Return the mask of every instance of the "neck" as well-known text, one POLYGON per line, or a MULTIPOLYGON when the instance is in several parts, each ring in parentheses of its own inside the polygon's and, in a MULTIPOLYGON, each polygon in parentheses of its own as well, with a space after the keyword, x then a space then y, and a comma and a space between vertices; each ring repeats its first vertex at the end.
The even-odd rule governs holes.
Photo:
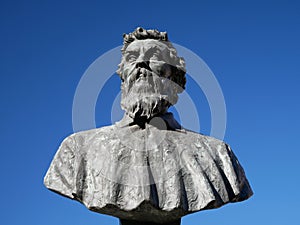
POLYGON ((132 126, 136 125, 138 126, 142 129, 146 129, 147 125, 153 126, 161 130, 174 130, 181 129, 181 125, 175 120, 172 113, 168 112, 165 113, 156 115, 150 118, 147 118, 146 116, 131 118, 126 112, 122 120, 117 123, 119 127, 132 126))
POLYGON ((151 119, 150 117, 149 119, 145 116, 141 116, 143 117, 137 117, 133 118, 133 122, 131 123, 130 124, 130 125, 135 124, 136 124, 143 129, 145 128, 145 125, 147 122, 148 124, 151 119))

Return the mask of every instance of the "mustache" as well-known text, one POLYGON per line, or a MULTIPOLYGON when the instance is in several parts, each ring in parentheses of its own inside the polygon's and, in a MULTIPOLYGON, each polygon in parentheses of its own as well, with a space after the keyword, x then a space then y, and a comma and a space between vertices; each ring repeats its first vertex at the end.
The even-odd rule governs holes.
POLYGON ((150 68, 149 63, 150 65, 150 61, 142 61, 144 62, 140 62, 136 63, 128 74, 129 80, 127 81, 132 82, 136 80, 137 80, 140 75, 148 75, 146 71, 154 73, 152 72, 154 71, 150 68))
POLYGON ((157 85, 157 81, 156 83, 155 80, 154 76, 155 76, 159 77, 150 69, 152 68, 137 67, 139 68, 134 68, 131 72, 127 83, 128 87, 128 91, 130 91, 135 84, 139 81, 143 81, 146 83, 147 81, 147 86, 148 86, 154 90, 155 89, 154 86, 157 85))

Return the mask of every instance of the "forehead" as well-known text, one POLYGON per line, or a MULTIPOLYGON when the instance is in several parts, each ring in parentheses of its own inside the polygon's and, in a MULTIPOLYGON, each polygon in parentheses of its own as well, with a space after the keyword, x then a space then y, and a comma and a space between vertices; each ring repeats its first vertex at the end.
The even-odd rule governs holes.
POLYGON ((139 51, 141 49, 147 50, 148 49, 155 47, 161 50, 162 51, 169 48, 168 47, 163 41, 162 41, 151 39, 147 39, 143 40, 136 40, 129 44, 127 48, 126 47, 126 51, 139 51))

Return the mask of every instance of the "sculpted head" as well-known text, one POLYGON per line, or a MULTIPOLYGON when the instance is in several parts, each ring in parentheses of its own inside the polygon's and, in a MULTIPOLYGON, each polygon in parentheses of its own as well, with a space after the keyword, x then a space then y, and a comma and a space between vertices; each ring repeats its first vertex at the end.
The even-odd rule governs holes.
POLYGON ((185 74, 185 63, 183 58, 177 56, 176 50, 168 40, 166 32, 160 32, 156 30, 146 30, 142 28, 138 28, 132 33, 123 35, 124 43, 122 50, 122 59, 117 72, 122 80, 122 93, 121 106, 131 118, 144 118, 148 119, 154 116, 165 113, 171 105, 175 105, 178 99, 178 94, 184 90, 186 81, 185 74))

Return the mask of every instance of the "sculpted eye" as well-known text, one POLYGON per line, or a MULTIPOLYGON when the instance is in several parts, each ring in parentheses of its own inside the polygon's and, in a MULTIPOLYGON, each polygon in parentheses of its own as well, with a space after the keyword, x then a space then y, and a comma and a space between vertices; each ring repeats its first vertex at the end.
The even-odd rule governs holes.
POLYGON ((161 53, 158 51, 154 52, 154 53, 152 57, 157 58, 161 58, 161 53))
POLYGON ((148 52, 149 58, 154 60, 158 60, 162 58, 162 56, 161 51, 155 48, 154 49, 150 49, 152 50, 148 52))
POLYGON ((132 62, 136 60, 138 56, 138 54, 134 52, 127 54, 126 59, 128 62, 132 62))

